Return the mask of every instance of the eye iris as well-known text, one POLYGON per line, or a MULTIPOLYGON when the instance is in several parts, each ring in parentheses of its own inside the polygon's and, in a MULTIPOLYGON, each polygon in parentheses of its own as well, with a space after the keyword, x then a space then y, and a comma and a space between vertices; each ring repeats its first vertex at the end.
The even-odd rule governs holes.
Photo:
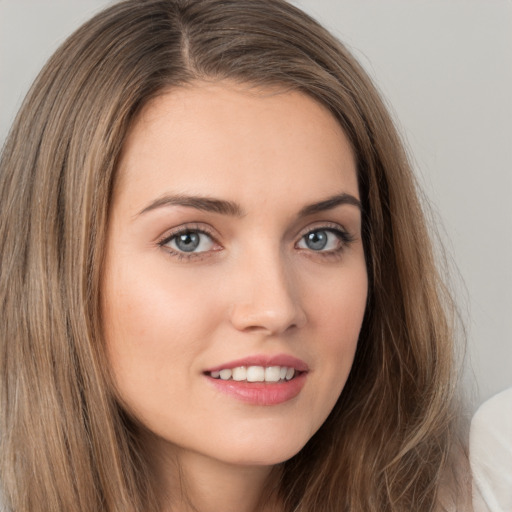
POLYGON ((328 240, 328 236, 326 231, 315 231, 306 235, 306 244, 310 249, 318 251, 323 249, 326 247, 328 240))
POLYGON ((199 245, 200 241, 200 237, 198 233, 188 232, 189 233, 184 233, 177 236, 175 242, 179 250, 186 252, 191 252, 195 250, 199 245))

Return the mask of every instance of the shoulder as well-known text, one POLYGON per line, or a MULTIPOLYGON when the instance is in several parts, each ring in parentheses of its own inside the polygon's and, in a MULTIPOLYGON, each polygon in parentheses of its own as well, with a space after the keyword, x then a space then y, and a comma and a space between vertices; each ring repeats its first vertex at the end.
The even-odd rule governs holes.
POLYGON ((483 425, 487 430, 488 420, 495 420, 499 423, 499 427, 507 425, 509 429, 512 428, 512 387, 497 394, 482 404, 477 411, 473 418, 471 427, 473 432, 474 428, 479 430, 483 425))
POLYGON ((496 395, 484 403, 478 410, 474 416, 471 424, 470 439, 470 459, 473 476, 473 491, 475 512, 503 512, 512 510, 512 387, 496 395))

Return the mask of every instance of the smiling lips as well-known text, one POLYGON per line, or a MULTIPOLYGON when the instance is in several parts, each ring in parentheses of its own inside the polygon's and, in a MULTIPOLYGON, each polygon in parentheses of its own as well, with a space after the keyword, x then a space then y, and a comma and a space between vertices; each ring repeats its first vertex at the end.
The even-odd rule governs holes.
POLYGON ((279 366, 271 366, 267 367, 259 366, 240 366, 230 369, 223 369, 219 371, 210 372, 210 376, 215 379, 254 382, 271 382, 288 381, 292 379, 296 372, 293 367, 279 366))
POLYGON ((304 386, 309 369, 304 362, 291 356, 282 355, 272 357, 258 356, 236 361, 203 372, 210 382, 218 390, 241 401, 255 405, 277 405, 288 401, 297 396, 304 386))

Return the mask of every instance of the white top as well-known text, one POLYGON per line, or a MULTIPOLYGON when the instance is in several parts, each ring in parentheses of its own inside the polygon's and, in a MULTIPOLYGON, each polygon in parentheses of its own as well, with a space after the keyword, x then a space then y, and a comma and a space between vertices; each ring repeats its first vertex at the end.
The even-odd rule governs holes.
POLYGON ((478 409, 471 423, 470 440, 470 459, 473 476, 473 500, 474 512, 512 512, 512 387, 496 395, 487 401, 478 409))

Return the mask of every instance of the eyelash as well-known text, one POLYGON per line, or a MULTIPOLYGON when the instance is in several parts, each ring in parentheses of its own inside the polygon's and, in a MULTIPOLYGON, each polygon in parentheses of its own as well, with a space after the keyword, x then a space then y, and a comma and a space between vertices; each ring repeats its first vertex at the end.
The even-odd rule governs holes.
MULTIPOLYGON (((211 239, 213 243, 219 245, 211 231, 204 227, 200 227, 195 225, 189 225, 177 229, 158 241, 157 245, 164 249, 171 256, 181 260, 195 260, 210 256, 208 255, 213 251, 190 252, 178 251, 166 246, 179 236, 194 233, 206 235, 211 239)), ((341 229, 339 225, 327 224, 312 228, 309 228, 300 235, 299 240, 296 244, 303 240, 308 235, 315 232, 326 232, 334 234, 340 241, 340 246, 334 250, 322 251, 316 251, 309 249, 298 249, 308 253, 313 256, 327 258, 335 258, 340 256, 341 254, 356 238, 346 230, 341 229)))
POLYGON ((179 260, 185 260, 200 259, 205 257, 208 255, 208 251, 200 252, 192 252, 188 253, 181 251, 177 251, 165 245, 169 244, 174 239, 182 235, 193 233, 202 234, 208 236, 212 240, 214 244, 218 244, 212 232, 206 228, 201 226, 201 227, 194 225, 186 225, 188 226, 181 227, 168 234, 156 244, 167 251, 172 257, 175 257, 179 260))
POLYGON ((306 252, 309 256, 335 259, 339 258, 352 242, 353 243, 357 238, 348 232, 348 231, 336 224, 326 223, 312 228, 308 227, 306 231, 302 232, 297 243, 297 244, 310 234, 317 232, 326 232, 334 234, 339 240, 340 244, 336 249, 324 251, 315 251, 311 249, 300 249, 306 252))

